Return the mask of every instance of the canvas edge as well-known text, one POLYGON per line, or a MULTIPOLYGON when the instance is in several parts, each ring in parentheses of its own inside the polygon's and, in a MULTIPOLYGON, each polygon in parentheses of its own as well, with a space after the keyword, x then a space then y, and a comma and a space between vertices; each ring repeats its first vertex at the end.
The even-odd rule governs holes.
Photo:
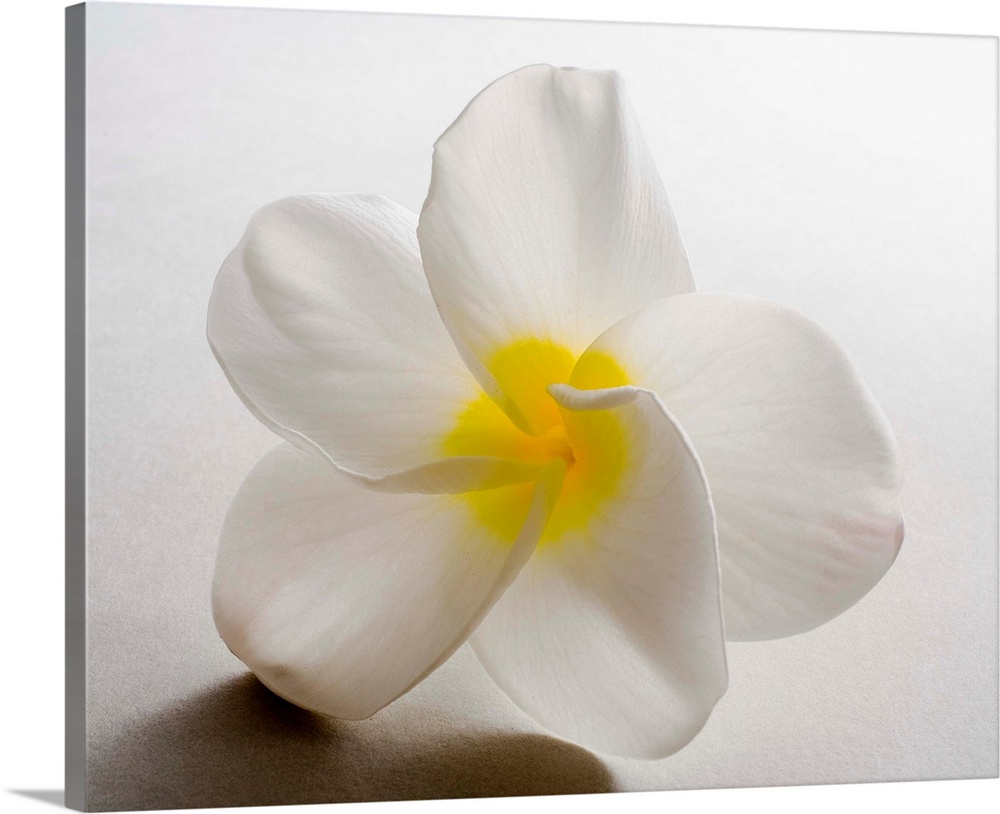
POLYGON ((86 110, 86 5, 82 3, 65 8, 65 531, 65 807, 84 811, 86 804, 86 373, 86 161, 85 138, 86 110))

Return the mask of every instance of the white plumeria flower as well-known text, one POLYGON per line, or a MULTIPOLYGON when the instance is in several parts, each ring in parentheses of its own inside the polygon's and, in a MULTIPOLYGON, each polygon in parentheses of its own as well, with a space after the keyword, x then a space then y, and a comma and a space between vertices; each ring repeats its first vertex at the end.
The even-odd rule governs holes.
POLYGON ((787 308, 744 296, 697 293, 668 199, 616 74, 533 66, 506 75, 478 95, 436 144, 429 194, 419 218, 385 199, 359 195, 309 195, 284 199, 260 209, 218 275, 209 310, 208 337, 230 383, 255 416, 287 441, 257 463, 233 501, 222 532, 213 597, 216 624, 227 645, 276 693, 305 708, 352 720, 370 716, 421 681, 467 640, 488 673, 510 698, 547 730, 599 752, 657 759, 679 750, 699 732, 728 684, 724 641, 784 637, 817 627, 858 601, 890 567, 902 542, 899 454, 887 420, 839 347, 818 326, 787 308))

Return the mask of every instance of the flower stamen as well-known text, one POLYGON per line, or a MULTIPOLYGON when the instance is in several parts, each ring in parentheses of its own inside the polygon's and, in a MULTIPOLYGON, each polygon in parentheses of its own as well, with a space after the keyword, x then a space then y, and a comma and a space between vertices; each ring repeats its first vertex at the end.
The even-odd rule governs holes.
POLYGON ((543 439, 546 446, 547 452, 552 459, 558 457, 563 459, 566 463, 568 467, 572 467, 576 461, 573 449, 564 424, 556 424, 549 429, 543 439))
MULTIPOLYGON (((568 348, 552 341, 530 338, 516 341, 495 353, 488 368, 505 391, 529 420, 538 434, 523 433, 484 392, 464 407, 442 446, 446 456, 485 455, 543 464, 561 458, 568 466, 560 495, 539 545, 556 540, 569 531, 581 531, 616 492, 628 458, 624 433, 617 416, 601 411, 582 413, 562 409, 547 392, 548 384, 569 383, 587 390, 625 385, 628 381, 620 365, 609 356, 587 351, 579 360, 568 348)), ((507 540, 514 540, 529 507, 533 484, 470 492, 457 497, 471 507, 478 521, 507 540)))

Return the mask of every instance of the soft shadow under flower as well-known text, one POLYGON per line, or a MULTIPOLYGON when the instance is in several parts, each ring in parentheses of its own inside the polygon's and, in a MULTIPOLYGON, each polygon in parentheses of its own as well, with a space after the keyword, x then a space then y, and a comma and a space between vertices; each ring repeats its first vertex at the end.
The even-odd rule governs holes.
POLYGON ((610 774, 598 759, 576 746, 540 735, 490 733, 458 735, 444 731, 415 709, 404 726, 382 727, 377 718, 364 722, 337 721, 307 712, 275 696, 250 674, 221 684, 131 728, 106 749, 91 756, 88 783, 88 807, 93 810, 156 809, 531 795, 611 792, 614 788, 610 774))

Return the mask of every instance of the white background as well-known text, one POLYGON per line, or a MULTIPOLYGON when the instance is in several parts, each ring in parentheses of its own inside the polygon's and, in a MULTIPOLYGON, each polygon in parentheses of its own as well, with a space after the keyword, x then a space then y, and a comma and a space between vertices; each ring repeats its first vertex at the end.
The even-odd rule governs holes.
MULTIPOLYGON (((16 249, 8 270, 8 308, 4 328, 9 357, 8 372, 14 382, 7 421, 16 460, 25 462, 8 490, 10 509, 7 533, 9 563, 3 588, 8 624, 9 669, 5 716, 6 731, 16 733, 3 762, 4 788, 40 789, 61 787, 61 586, 57 577, 61 572, 60 383, 61 338, 60 315, 61 259, 56 239, 61 227, 60 137, 59 48, 45 50, 38 41, 25 40, 25 25, 13 24, 6 31, 14 40, 4 51, 7 59, 18 60, 4 66, 6 77, 15 79, 9 95, 24 105, 7 119, 16 123, 6 155, 17 157, 12 170, 24 174, 25 191, 8 196, 10 235, 16 249), (26 158, 26 147, 35 147, 37 159, 26 158)), ((830 296, 811 301, 810 287, 795 303, 793 261, 805 259, 823 268, 823 256, 809 254, 808 235, 781 242, 789 274, 783 278, 752 278, 735 287, 723 272, 742 251, 762 252, 774 245, 751 227, 742 236, 749 246, 712 249, 707 228, 714 216, 725 226, 736 222, 739 211, 707 210, 713 201, 697 199, 698 177, 684 175, 690 168, 677 165, 664 173, 676 207, 681 199, 692 214, 685 230, 698 278, 703 288, 731 288, 778 298, 809 311, 830 296), (716 284, 706 286, 702 268, 716 284), (693 254, 702 245, 702 257, 693 254), (700 235, 698 223, 707 229, 700 235)), ((829 800, 839 807, 861 803, 907 805, 907 800, 932 801, 935 788, 954 806, 957 795, 966 794, 975 802, 979 783, 936 785, 921 784, 908 793, 905 788, 790 790, 675 794, 665 798, 633 797, 616 799, 615 803, 669 805, 695 811, 700 806, 765 803, 819 809, 829 800)), ((799 9, 780 18, 757 10, 757 19, 747 19, 745 10, 731 8, 713 19, 707 3, 671 14, 665 9, 655 18, 638 13, 629 16, 623 3, 612 6, 615 18, 794 25, 996 33, 995 25, 961 17, 962 5, 950 5, 958 20, 909 18, 897 9, 880 18, 805 18, 799 9)), ((868 378, 882 365, 852 329, 873 315, 864 311, 870 296, 852 316, 812 313, 869 365, 868 378)), ((982 231, 981 212, 942 212, 942 232, 958 235, 956 243, 964 252, 982 231)), ((36 4, 48 39, 56 42, 62 13, 51 4, 36 4)), ((901 382, 871 382, 881 397, 905 391, 901 382)), ((786 213, 765 211, 754 214, 758 225, 787 221, 786 213)), ((642 89, 632 91, 642 121, 655 121, 657 112, 642 108, 642 89)), ((995 287, 982 289, 984 313, 995 313, 995 287)), ((610 17, 598 4, 592 4, 589 15, 574 5, 572 16, 610 17)), ((530 8, 534 16, 561 16, 534 2, 530 8)), ((769 133, 747 133, 747 145, 768 140, 769 133)), ((9 796, 5 802, 36 808, 40 803, 9 796)), ((856 178, 845 178, 843 184, 864 183, 867 174, 861 165, 856 178)), ((928 310, 928 318, 942 318, 944 327, 961 313, 938 315, 928 310)), ((790 125, 807 129, 833 123, 811 120, 790 125)), ((959 436, 958 418, 944 416, 944 424, 959 436)), ((775 182, 767 176, 741 179, 743 184, 775 182)), ((964 458, 976 459, 972 447, 950 462, 956 466, 964 458)), ((433 11, 458 10, 444 5, 420 4, 433 11)), ((963 184, 961 170, 943 184, 963 184)), ((502 11, 516 15, 519 10, 507 2, 502 11)), ((684 145, 703 150, 698 158, 705 159, 704 143, 684 145)), ((782 202, 763 196, 762 200, 780 208, 782 202)), ((919 189, 914 185, 914 207, 920 204, 919 189)), ((719 145, 723 155, 731 155, 731 145, 719 145)), ((733 170, 748 166, 736 156, 733 170)), ((388 10, 401 7, 384 4, 373 7, 388 10)), ((960 480, 961 470, 946 473, 960 480)), ((983 436, 996 439, 992 427, 983 436)), ((996 784, 992 784, 992 799, 996 799, 996 784)), ((927 337, 926 327, 916 335, 927 337)), ((478 803, 485 811, 491 803, 478 803)))

